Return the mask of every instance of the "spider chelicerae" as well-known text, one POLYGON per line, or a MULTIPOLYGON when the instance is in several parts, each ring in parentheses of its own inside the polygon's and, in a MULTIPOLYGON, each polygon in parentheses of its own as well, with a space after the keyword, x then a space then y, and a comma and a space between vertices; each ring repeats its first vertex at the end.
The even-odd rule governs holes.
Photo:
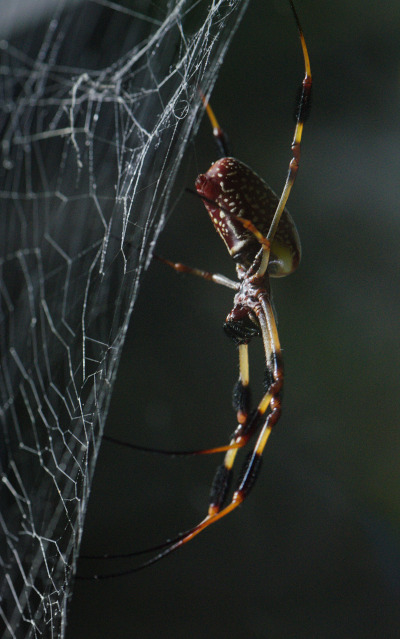
MULTIPOLYGON (((189 273, 229 288, 235 291, 233 308, 226 318, 224 329, 232 341, 239 347, 239 378, 233 391, 233 403, 237 416, 238 425, 228 445, 215 448, 188 452, 174 452, 170 454, 208 454, 225 452, 224 462, 218 467, 211 489, 208 513, 202 521, 191 529, 160 545, 147 550, 121 555, 107 555, 111 558, 129 557, 151 551, 160 552, 139 566, 121 572, 100 576, 107 577, 132 573, 154 563, 191 540, 203 530, 237 508, 248 495, 256 480, 260 468, 263 452, 271 432, 281 415, 281 392, 283 384, 283 368, 280 344, 271 298, 270 277, 284 277, 297 269, 301 254, 300 240, 293 220, 285 207, 299 168, 300 148, 304 123, 309 111, 312 81, 309 57, 303 33, 293 2, 289 0, 297 26, 304 58, 305 72, 295 117, 296 122, 288 174, 280 199, 251 168, 229 155, 227 139, 205 97, 201 96, 222 156, 206 173, 198 176, 195 183, 196 193, 202 200, 216 229, 236 263, 237 281, 231 280, 223 275, 211 273, 158 257, 175 271, 189 273), (264 394, 255 410, 250 410, 248 345, 254 336, 261 336, 264 346, 266 370, 264 394), (256 442, 244 464, 230 502, 226 504, 237 452, 256 436, 256 442)), ((164 452, 128 444, 122 443, 136 449, 164 452)), ((113 437, 105 436, 108 441, 123 443, 113 437)))

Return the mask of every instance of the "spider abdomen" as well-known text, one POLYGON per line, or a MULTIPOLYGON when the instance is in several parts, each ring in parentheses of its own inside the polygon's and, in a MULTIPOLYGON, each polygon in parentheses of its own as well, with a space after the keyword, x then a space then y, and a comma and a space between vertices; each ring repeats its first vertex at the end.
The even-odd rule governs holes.
MULTIPOLYGON (((244 228, 237 218, 248 219, 263 235, 267 236, 279 199, 260 177, 245 164, 231 157, 225 157, 214 163, 206 173, 198 176, 195 184, 198 193, 204 198, 204 202, 214 226, 224 241, 231 256, 239 263, 247 267, 252 263, 260 248, 260 244, 253 233, 244 228)), ((268 270, 269 275, 277 277, 287 275, 296 269, 300 260, 301 250, 299 237, 294 223, 288 211, 285 208, 271 246, 271 255, 268 270)))

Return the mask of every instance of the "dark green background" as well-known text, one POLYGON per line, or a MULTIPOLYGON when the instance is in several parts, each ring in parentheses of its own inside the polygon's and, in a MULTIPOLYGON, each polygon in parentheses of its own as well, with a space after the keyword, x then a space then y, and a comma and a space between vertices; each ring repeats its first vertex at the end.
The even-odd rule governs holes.
MULTIPOLYGON (((244 507, 166 560, 132 577, 97 583, 76 583, 68 639, 141 637, 317 638, 398 637, 400 581, 399 435, 399 202, 400 10, 397 2, 320 2, 305 0, 297 3, 309 48, 315 84, 312 114, 305 127, 301 171, 288 205, 302 237, 303 257, 299 270, 288 279, 272 281, 286 369, 283 416, 265 452, 264 468, 256 487, 244 507)), ((231 292, 188 276, 180 278, 157 262, 147 272, 132 320, 108 420, 107 433, 144 445, 180 449, 224 444, 235 424, 230 404, 231 389, 237 374, 237 353, 220 328, 232 302, 231 292)), ((228 54, 213 96, 213 107, 230 136, 235 155, 253 167, 277 192, 282 188, 290 155, 294 98, 302 73, 301 51, 292 18, 285 2, 253 0, 228 54)), ((204 514, 216 458, 165 459, 104 445, 99 458, 83 544, 83 552, 123 552, 155 544, 198 522, 204 514)), ((233 276, 233 265, 200 203, 184 192, 156 248, 160 255, 233 276)), ((179 187, 192 186, 197 173, 205 171, 217 155, 206 121, 183 164, 179 187)), ((252 374, 255 398, 260 395, 262 342, 254 341, 251 351, 255 356, 252 374)), ((125 562, 115 565, 93 564, 93 572, 128 567, 125 562)))

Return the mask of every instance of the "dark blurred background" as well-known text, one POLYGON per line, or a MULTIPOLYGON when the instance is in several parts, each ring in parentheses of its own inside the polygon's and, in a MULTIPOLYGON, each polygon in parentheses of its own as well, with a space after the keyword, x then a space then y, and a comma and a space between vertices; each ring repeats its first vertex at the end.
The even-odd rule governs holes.
MULTIPOLYGON (((272 281, 286 372, 283 416, 265 451, 263 473, 245 505, 169 558, 131 577, 76 584, 67 635, 69 639, 152 637, 309 638, 397 637, 400 622, 399 391, 399 187, 400 11, 398 3, 298 0, 297 6, 308 44, 315 84, 312 113, 304 131, 301 170, 288 205, 302 238, 303 257, 299 270, 287 279, 272 281)), ((237 352, 221 329, 232 302, 232 292, 188 276, 179 277, 156 261, 146 273, 125 346, 108 421, 107 434, 144 445, 178 450, 224 444, 235 425, 230 392, 237 375, 237 352)), ((294 22, 286 2, 253 0, 225 61, 211 101, 230 138, 235 156, 253 167, 277 192, 281 191, 289 163, 296 89, 303 75, 302 57, 294 22)), ((219 458, 172 459, 137 453, 104 443, 98 462, 82 548, 82 553, 125 552, 156 544, 198 522, 205 514, 210 483, 219 458)), ((217 157, 208 122, 204 121, 196 141, 190 146, 170 208, 173 212, 156 248, 159 255, 232 276, 235 268, 200 203, 182 190, 217 157)), ((256 400, 261 394, 262 341, 253 340, 251 376, 256 400)), ((87 574, 128 568, 131 563, 81 562, 79 569, 87 574)))

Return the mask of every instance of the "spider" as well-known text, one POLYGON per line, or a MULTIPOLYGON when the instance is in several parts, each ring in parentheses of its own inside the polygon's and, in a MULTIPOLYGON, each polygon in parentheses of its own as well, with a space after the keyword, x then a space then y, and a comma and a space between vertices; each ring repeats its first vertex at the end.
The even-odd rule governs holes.
MULTIPOLYGON (((252 169, 229 155, 227 140, 206 98, 202 95, 206 112, 213 128, 213 133, 223 156, 209 168, 207 172, 198 176, 195 183, 196 193, 203 202, 214 226, 235 262, 238 282, 219 274, 211 273, 161 258, 157 258, 178 272, 189 273, 229 288, 235 291, 233 306, 224 323, 225 332, 238 348, 239 360, 239 378, 234 388, 233 401, 238 423, 229 443, 225 446, 197 451, 174 453, 170 454, 198 454, 225 453, 224 462, 218 467, 211 489, 208 513, 202 521, 191 529, 159 546, 143 551, 113 557, 131 556, 151 551, 161 551, 138 567, 117 574, 129 574, 154 563, 188 542, 209 526, 237 508, 248 495, 256 480, 260 469, 263 451, 270 435, 281 414, 281 393, 284 379, 281 350, 271 297, 270 277, 283 277, 293 272, 299 264, 301 253, 300 240, 293 220, 285 207, 299 168, 300 148, 304 122, 309 111, 312 81, 309 57, 302 29, 293 2, 289 0, 299 34, 305 66, 305 74, 295 117, 296 122, 292 147, 292 157, 283 191, 279 198, 252 169), (261 336, 264 345, 266 372, 264 393, 255 410, 250 411, 248 344, 254 336, 261 336), (226 500, 230 487, 236 455, 258 432, 258 437, 242 468, 239 481, 228 504, 226 500)), ((159 451, 127 444, 136 449, 159 451)), ((113 438, 107 437, 110 442, 122 443, 113 438)))

